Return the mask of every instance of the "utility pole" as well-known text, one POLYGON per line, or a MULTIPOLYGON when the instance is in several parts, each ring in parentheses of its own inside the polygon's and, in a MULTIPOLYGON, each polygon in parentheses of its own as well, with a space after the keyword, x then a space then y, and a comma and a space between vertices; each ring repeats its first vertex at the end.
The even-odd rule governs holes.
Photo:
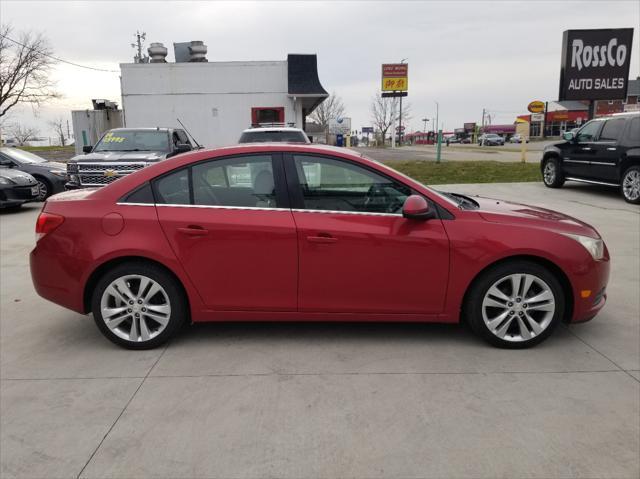
MULTIPOLYGON (((402 145, 402 138, 403 134, 402 125, 402 92, 400 92, 399 111, 399 141, 401 147, 402 145)), ((406 59, 402 59, 400 63, 403 64, 408 59, 404 58, 406 59)), ((395 136, 395 131, 393 133, 395 136)))
POLYGON ((441 157, 441 149, 442 135, 442 131, 439 124, 439 103, 435 100, 436 106, 436 132, 437 136, 436 151, 436 163, 440 163, 441 157))
POLYGON ((69 122, 67 119, 66 123, 67 129, 67 138, 71 139, 70 138, 70 131, 69 126, 69 122))
POLYGON ((422 118, 424 119, 420 120, 424 122, 423 132, 426 133, 426 125, 429 120, 428 118, 422 118))
MULTIPOLYGON (((482 118, 481 135, 485 134, 484 133, 485 119, 485 108, 483 108, 482 113, 482 118)), ((482 137, 481 146, 483 146, 484 138, 485 137, 482 137)))

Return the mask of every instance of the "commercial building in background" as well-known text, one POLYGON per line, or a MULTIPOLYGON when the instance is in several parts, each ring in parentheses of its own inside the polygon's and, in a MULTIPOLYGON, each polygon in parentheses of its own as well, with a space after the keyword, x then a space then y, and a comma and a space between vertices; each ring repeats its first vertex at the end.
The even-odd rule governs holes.
POLYGON ((122 110, 119 110, 116 102, 104 99, 93 99, 92 102, 93 109, 77 110, 72 111, 72 121, 75 143, 75 155, 81 154, 84 146, 94 146, 106 131, 115 128, 123 127, 123 121, 122 110))
MULTIPOLYGON (((544 127, 544 135, 548 137, 559 137, 564 132, 579 127, 589 119, 589 101, 567 100, 558 102, 552 101, 548 102, 546 116, 542 113, 519 115, 518 119, 526 121, 530 124, 530 137, 542 137, 544 127)), ((634 80, 629 80, 626 100, 595 100, 594 111, 595 117, 605 116, 617 113, 640 110, 640 76, 634 80)))
POLYGON ((124 127, 179 127, 178 118, 198 142, 207 148, 235 144, 243 130, 249 127, 276 123, 305 129, 306 118, 328 95, 318 79, 316 55, 290 54, 285 61, 255 61, 209 62, 206 58, 206 46, 199 42, 174 44, 176 63, 166 62, 167 49, 160 44, 152 44, 149 51, 152 60, 148 63, 131 63, 121 64, 122 107, 124 112, 124 127))

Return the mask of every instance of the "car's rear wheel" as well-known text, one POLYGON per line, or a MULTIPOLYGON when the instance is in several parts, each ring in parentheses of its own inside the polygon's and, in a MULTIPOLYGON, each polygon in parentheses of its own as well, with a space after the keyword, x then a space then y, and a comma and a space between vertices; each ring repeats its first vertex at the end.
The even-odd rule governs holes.
POLYGON ((543 165, 542 171, 543 177, 543 181, 546 186, 552 188, 558 188, 562 187, 565 181, 563 172, 562 171, 558 160, 552 157, 546 160, 543 165))
POLYGON ((52 189, 50 185, 47 180, 44 179, 37 176, 38 196, 36 197, 36 201, 45 201, 51 194, 52 189))
POLYGON ((622 178, 621 187, 621 191, 625 201, 634 204, 640 204, 640 166, 632 166, 625 171, 622 178))
POLYGON ((544 267, 528 261, 513 261, 498 265, 483 273, 473 285, 467 297, 464 307, 465 318, 476 333, 495 346, 512 349, 526 348, 539 343, 548 337, 560 321, 564 313, 565 304, 562 287, 556 277, 544 267))
POLYGON ((163 269, 153 264, 139 263, 120 264, 108 271, 98 282, 92 296, 92 310, 95 322, 103 334, 114 343, 129 349, 149 349, 159 346, 173 336, 188 315, 184 294, 174 278, 163 269))

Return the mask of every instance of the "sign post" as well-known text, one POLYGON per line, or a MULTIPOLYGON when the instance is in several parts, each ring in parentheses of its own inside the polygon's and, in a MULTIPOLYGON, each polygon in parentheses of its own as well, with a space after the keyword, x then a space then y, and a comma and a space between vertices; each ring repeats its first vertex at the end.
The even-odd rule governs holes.
POLYGON ((559 92, 559 100, 589 100, 589 119, 593 119, 596 100, 606 100, 625 99, 627 95, 628 82, 633 36, 633 28, 616 29, 570 30, 564 31, 563 36, 559 92))
MULTIPOLYGON (((400 97, 399 106, 400 110, 399 115, 399 125, 400 129, 399 136, 400 145, 402 145, 402 97, 407 96, 408 88, 408 64, 402 63, 397 64, 382 64, 382 83, 381 87, 382 93, 382 97, 400 97)), ((395 107, 392 113, 392 147, 395 147, 395 107)))

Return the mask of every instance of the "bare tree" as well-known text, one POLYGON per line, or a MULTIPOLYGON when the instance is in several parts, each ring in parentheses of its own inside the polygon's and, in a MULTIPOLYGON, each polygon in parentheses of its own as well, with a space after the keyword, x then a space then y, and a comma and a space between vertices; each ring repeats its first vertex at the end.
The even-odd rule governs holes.
POLYGON ((24 145, 29 141, 36 140, 39 132, 37 128, 33 127, 25 126, 18 124, 13 124, 8 127, 9 134, 15 139, 20 146, 24 145))
POLYGON ((310 116, 311 120, 318 124, 322 127, 326 134, 330 120, 331 120, 344 116, 345 108, 340 97, 333 93, 317 106, 310 116))
POLYGON ((4 116, 10 109, 20 103, 26 103, 36 107, 40 106, 43 102, 61 96, 54 90, 55 84, 50 78, 51 69, 55 62, 50 56, 52 52, 48 41, 41 33, 22 32, 18 35, 18 39, 15 43, 7 37, 12 37, 12 29, 10 25, 1 25, 0 30, 0 117, 4 116))
POLYGON ((61 146, 66 146, 65 127, 65 121, 60 117, 48 123, 52 128, 55 134, 58 138, 61 146))
MULTIPOLYGON (((372 99, 371 110, 371 118, 375 128, 381 135, 382 145, 384 145, 387 133, 394 121, 398 121, 400 116, 399 107, 399 98, 395 97, 382 97, 376 93, 372 99)), ((402 113, 402 122, 404 123, 411 119, 411 107, 409 103, 404 103, 402 113)))

